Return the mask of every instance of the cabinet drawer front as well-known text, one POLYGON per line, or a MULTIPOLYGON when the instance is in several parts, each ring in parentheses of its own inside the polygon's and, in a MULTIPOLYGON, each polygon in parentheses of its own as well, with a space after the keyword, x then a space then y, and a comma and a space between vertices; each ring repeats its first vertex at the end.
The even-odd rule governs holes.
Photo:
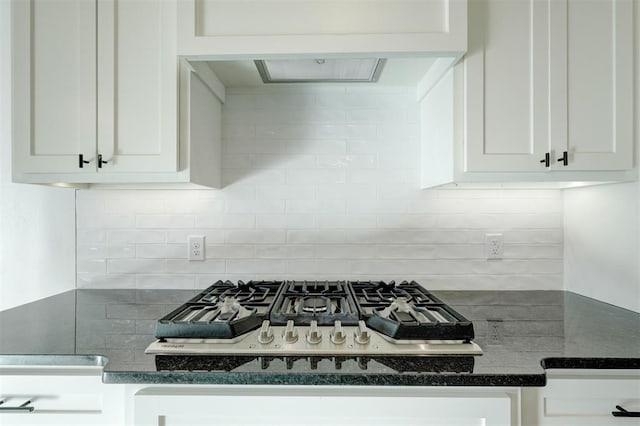
MULTIPOLYGON (((0 396, 4 401, 3 406, 8 407, 18 406, 27 401, 31 401, 30 406, 35 408, 34 413, 58 413, 71 412, 100 413, 103 408, 102 382, 100 376, 41 376, 37 375, 29 376, 4 376, 0 377, 0 396)), ((8 413, 2 413, 2 419, 8 413)))
POLYGON ((611 425, 640 424, 639 418, 627 418, 613 417, 612 411, 616 411, 616 406, 620 406, 629 411, 640 411, 640 376, 633 374, 623 375, 617 374, 613 376, 606 376, 586 375, 582 377, 568 378, 556 378, 550 377, 547 386, 541 390, 539 400, 540 425, 560 425, 564 426, 577 425, 611 425))
POLYGON ((161 418, 168 425, 203 425, 207 424, 244 425, 304 425, 308 426, 329 425, 402 425, 406 426, 432 424, 451 426, 466 425, 512 425, 512 396, 504 392, 488 391, 482 393, 475 391, 446 392, 426 391, 421 395, 417 392, 397 393, 390 395, 380 390, 378 394, 368 391, 353 390, 353 396, 344 391, 336 395, 300 389, 293 393, 283 390, 272 390, 269 394, 247 390, 242 393, 231 390, 218 390, 185 387, 172 389, 150 388, 139 391, 134 397, 135 425, 156 425, 161 418), (382 411, 380 407, 394 407, 382 411), (260 407, 255 410, 246 407, 260 407))

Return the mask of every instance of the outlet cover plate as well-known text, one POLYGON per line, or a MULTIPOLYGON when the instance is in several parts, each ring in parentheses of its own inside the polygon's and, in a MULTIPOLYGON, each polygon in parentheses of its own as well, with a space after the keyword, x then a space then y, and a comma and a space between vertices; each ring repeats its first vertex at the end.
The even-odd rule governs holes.
POLYGON ((486 234, 485 243, 485 251, 487 259, 503 259, 503 235, 500 233, 492 233, 490 234, 486 234))
POLYGON ((205 237, 202 235, 190 235, 188 238, 188 250, 187 257, 189 261, 204 261, 205 257, 205 237))

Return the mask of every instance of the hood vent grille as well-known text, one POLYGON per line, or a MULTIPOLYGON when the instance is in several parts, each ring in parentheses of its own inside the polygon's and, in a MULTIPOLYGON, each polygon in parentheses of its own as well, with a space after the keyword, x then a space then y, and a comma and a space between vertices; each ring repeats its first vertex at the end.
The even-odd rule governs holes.
POLYGON ((264 83, 313 83, 334 82, 343 83, 366 82, 377 82, 384 65, 386 59, 376 58, 366 58, 362 59, 292 59, 270 60, 258 60, 254 61, 264 83))

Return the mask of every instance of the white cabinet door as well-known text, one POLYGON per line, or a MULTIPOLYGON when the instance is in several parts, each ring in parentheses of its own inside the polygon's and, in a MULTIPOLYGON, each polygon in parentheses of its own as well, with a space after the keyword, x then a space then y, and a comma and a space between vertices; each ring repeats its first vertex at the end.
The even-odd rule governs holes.
POLYGON ((103 384, 101 378, 102 368, 96 367, 75 368, 71 367, 56 368, 52 367, 4 367, 0 368, 0 398, 3 402, 0 414, 0 424, 4 426, 23 425, 107 425, 124 424, 124 392, 122 386, 103 384), (21 405, 30 400, 28 406, 33 407, 32 411, 14 411, 10 409, 21 405))
POLYGON ((13 39, 12 44, 13 104, 13 153, 14 169, 23 172, 63 172, 80 173, 95 172, 96 162, 96 7, 95 2, 80 0, 37 0, 27 1, 17 0, 12 2, 13 39), (80 153, 88 164, 79 164, 80 153))
POLYGON ((177 170, 178 141, 178 66, 176 54, 176 5, 174 1, 122 0, 98 0, 98 152, 107 163, 102 165, 99 172, 153 172, 177 170))
POLYGON ((503 391, 451 390, 345 388, 317 389, 307 387, 288 389, 284 387, 264 389, 233 387, 225 388, 185 386, 169 388, 148 388, 139 390, 134 397, 135 424, 139 426, 162 425, 170 426, 185 425, 191 426, 216 424, 227 425, 299 425, 312 426, 327 425, 344 426, 367 425, 388 426, 402 425, 481 426, 505 426, 518 424, 512 418, 512 397, 503 391))
POLYGON ((550 51, 551 63, 551 122, 552 148, 554 152, 554 170, 624 170, 633 168, 633 9, 631 0, 561 0, 554 3, 552 18, 550 51), (568 151, 568 165, 564 166, 556 161, 564 151, 568 151))
POLYGON ((612 413, 618 405, 630 411, 640 411, 640 370, 567 370, 548 370, 547 386, 543 388, 532 388, 523 390, 523 425, 554 426, 580 426, 635 425, 640 424, 640 417, 614 417, 612 413))
POLYGON ((464 172, 522 172, 547 170, 541 162, 549 145, 548 123, 549 107, 548 97, 549 79, 548 67, 549 19, 550 0, 503 1, 485 0, 469 1, 469 50, 465 60, 465 88, 466 146, 464 172))

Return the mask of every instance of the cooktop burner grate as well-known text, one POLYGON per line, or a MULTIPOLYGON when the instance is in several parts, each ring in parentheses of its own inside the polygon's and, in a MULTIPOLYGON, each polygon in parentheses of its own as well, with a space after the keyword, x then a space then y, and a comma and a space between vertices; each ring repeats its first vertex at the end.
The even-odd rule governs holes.
POLYGON ((270 314, 271 325, 286 325, 289 320, 293 320, 295 325, 309 325, 312 321, 316 321, 318 325, 333 325, 335 321, 341 321, 343 325, 357 325, 359 318, 359 313, 346 281, 292 281, 284 283, 270 314))
MULTIPOLYGON (((282 338, 279 334, 276 338, 268 327, 280 328, 278 333, 290 333, 287 338, 292 342, 296 341, 295 327, 314 328, 313 333, 319 333, 315 327, 331 327, 335 333, 343 326, 350 333, 367 333, 362 327, 369 327, 391 343, 427 343, 435 341, 470 342, 474 335, 472 323, 414 281, 402 283, 375 281, 254 281, 233 283, 218 281, 158 321, 155 335, 160 339, 218 339, 220 344, 234 343, 243 339, 250 333, 259 333, 262 345, 282 338)), ((307 331, 304 337, 317 346, 321 339, 307 331)), ((344 341, 345 337, 340 335, 336 341, 344 341)))
POLYGON ((160 319, 156 325, 156 338, 208 338, 233 339, 259 327, 264 319, 267 319, 272 304, 282 283, 278 281, 250 281, 246 283, 241 281, 236 285, 228 281, 224 282, 218 281, 181 306, 160 319))
POLYGON ((393 281, 388 283, 373 281, 350 283, 353 290, 355 299, 361 314, 365 318, 367 326, 396 341, 411 340, 439 340, 437 339, 472 341, 474 334, 472 323, 414 281, 410 282, 403 281, 399 286, 393 281))

